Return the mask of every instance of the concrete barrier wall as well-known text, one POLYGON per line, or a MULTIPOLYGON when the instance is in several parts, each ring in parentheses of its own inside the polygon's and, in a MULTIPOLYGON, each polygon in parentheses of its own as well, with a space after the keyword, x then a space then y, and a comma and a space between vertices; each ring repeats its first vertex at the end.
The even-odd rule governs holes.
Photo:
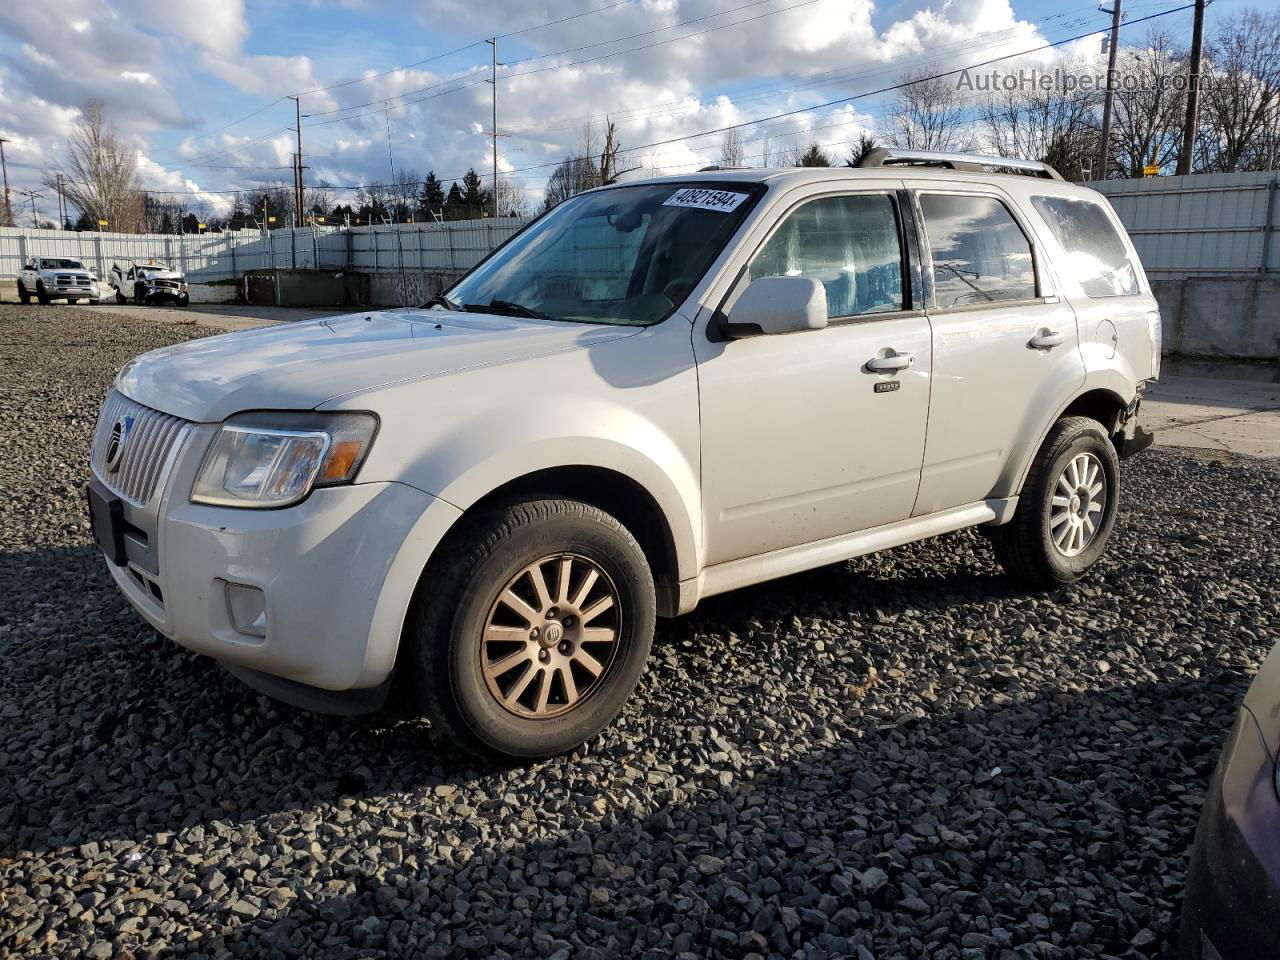
POLYGON ((1165 355, 1231 360, 1280 361, 1280 279, 1223 277, 1152 281, 1152 287, 1161 309, 1163 336, 1162 350, 1165 355))

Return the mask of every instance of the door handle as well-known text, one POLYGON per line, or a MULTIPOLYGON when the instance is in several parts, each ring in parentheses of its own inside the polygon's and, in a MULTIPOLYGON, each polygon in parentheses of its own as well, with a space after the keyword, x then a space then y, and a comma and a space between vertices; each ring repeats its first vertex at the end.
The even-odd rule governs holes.
POLYGON ((873 372, 891 372, 905 369, 913 365, 914 359, 911 354, 899 353, 893 353, 887 356, 873 358, 866 363, 866 370, 873 372))
POLYGON ((1034 349, 1049 350, 1064 343, 1064 338, 1061 333, 1044 328, 1030 339, 1028 346, 1034 349))

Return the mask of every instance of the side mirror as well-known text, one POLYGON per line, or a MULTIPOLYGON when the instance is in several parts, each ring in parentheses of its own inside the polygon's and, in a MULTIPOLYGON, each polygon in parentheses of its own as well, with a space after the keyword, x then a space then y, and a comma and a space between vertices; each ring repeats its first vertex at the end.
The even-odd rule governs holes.
POLYGON ((739 339, 753 336, 784 334, 825 328, 828 322, 826 292, 821 282, 810 277, 759 277, 751 282, 733 306, 726 322, 721 324, 721 332, 729 339, 739 339))

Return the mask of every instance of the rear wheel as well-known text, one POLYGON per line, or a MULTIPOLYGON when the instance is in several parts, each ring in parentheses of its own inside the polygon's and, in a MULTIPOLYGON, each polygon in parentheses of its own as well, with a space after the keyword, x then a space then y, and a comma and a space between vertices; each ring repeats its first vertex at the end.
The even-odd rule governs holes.
POLYGON ((26 289, 20 280, 17 286, 17 290, 20 301, 24 304, 29 304, 31 299, 31 294, 26 289))
POLYGON ((1106 548, 1117 515, 1119 491, 1119 463, 1115 448, 1102 425, 1087 417, 1069 417, 1058 421, 1051 429, 1035 459, 1020 496, 1013 521, 991 530, 990 537, 1001 565, 1014 577, 1036 587, 1050 588, 1080 579, 1098 560, 1106 548))
POLYGON ((609 723, 629 697, 643 670, 652 640, 656 601, 651 573, 636 539, 612 516, 579 501, 546 499, 495 507, 468 520, 429 569, 412 613, 400 666, 403 693, 460 747, 481 755, 534 759, 550 757, 575 748, 609 723))

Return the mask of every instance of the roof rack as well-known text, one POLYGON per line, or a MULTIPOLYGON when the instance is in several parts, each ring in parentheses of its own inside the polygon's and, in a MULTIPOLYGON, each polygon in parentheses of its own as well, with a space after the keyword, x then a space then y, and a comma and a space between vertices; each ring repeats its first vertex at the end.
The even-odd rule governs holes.
POLYGON ((921 165, 947 168, 962 172, 984 172, 988 167, 1005 168, 1051 179, 1062 180, 1062 176, 1049 164, 1039 161, 971 154, 889 148, 876 148, 862 158, 858 164, 859 168, 880 167, 895 165, 921 165))
POLYGON ((700 168, 697 172, 705 172, 728 171, 754 169, 746 165, 730 165, 714 164, 700 168))

